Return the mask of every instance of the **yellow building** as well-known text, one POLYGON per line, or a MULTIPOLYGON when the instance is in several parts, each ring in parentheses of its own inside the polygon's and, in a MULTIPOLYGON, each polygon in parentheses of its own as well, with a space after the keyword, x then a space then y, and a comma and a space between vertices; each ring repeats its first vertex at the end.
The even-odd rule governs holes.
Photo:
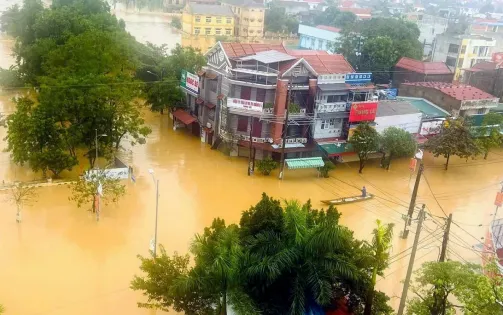
POLYGON ((187 35, 219 36, 234 36, 235 18, 231 9, 227 6, 223 6, 216 4, 208 4, 189 3, 186 6, 182 15, 182 30, 187 35))
POLYGON ((264 4, 260 2, 256 2, 252 0, 222 0, 222 5, 230 7, 232 11, 236 16, 236 25, 235 32, 236 36, 246 39, 251 40, 255 37, 262 38, 264 31, 265 9, 264 4))

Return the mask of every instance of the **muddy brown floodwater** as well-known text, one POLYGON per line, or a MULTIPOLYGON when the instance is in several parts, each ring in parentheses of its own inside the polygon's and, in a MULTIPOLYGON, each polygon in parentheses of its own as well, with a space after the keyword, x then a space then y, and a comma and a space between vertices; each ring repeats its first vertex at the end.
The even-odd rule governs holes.
MULTIPOLYGON (((319 200, 358 194, 358 187, 366 186, 368 192, 378 195, 373 200, 339 207, 343 215, 341 222, 353 230, 357 238, 370 239, 376 219, 396 224, 391 266, 378 281, 378 288, 392 297, 393 306, 397 307, 410 251, 405 251, 412 245, 414 233, 406 241, 398 238, 403 225, 402 214, 406 212, 414 181, 409 172, 407 160, 393 162, 390 172, 385 171, 372 164, 365 168, 363 175, 358 175, 356 164, 340 164, 329 179, 317 178, 314 170, 287 170, 284 181, 278 181, 275 177, 247 176, 247 159, 226 157, 181 130, 174 132, 168 116, 145 112, 145 117, 153 131, 146 144, 129 148, 120 157, 134 167, 137 183, 127 183, 127 195, 116 204, 105 206, 99 223, 88 211, 68 202, 69 188, 62 186, 39 188, 37 201, 23 210, 23 223, 16 224, 14 206, 6 202, 8 192, 0 190, 0 303, 5 306, 7 315, 110 315, 150 315, 163 313, 136 308, 136 302, 142 299, 141 294, 129 290, 129 282, 140 266, 136 254, 148 255, 149 240, 153 235, 155 215, 155 195, 153 182, 147 170, 152 167, 160 184, 159 217, 159 241, 170 252, 186 253, 191 239, 216 217, 224 218, 228 223, 237 223, 243 210, 256 203, 264 191, 276 198, 306 200, 311 199, 314 205, 321 207, 319 200)), ((425 155, 425 179, 420 186, 417 203, 426 203, 430 213, 422 234, 415 266, 438 257, 444 213, 452 213, 460 227, 453 225, 448 257, 454 260, 464 260, 479 263, 481 257, 469 248, 480 242, 485 235, 494 210, 493 199, 502 179, 503 151, 496 151, 486 160, 468 161, 453 159, 448 173, 441 168, 444 160, 425 155)), ((27 168, 14 165, 3 150, 7 145, 3 140, 0 145, 0 182, 27 181, 40 178, 40 174, 34 174, 27 168)), ((137 17, 124 14, 129 29, 140 41, 152 40, 147 31, 152 25, 143 16, 137 17)), ((13 42, 0 36, 0 66, 7 67, 14 62, 10 54, 13 42)), ((0 112, 8 114, 16 110, 10 99, 16 93, 0 94, 0 112)), ((62 174, 68 179, 82 171, 78 167, 74 172, 62 174)), ((7 129, 0 127, 0 139, 5 137, 7 129)))

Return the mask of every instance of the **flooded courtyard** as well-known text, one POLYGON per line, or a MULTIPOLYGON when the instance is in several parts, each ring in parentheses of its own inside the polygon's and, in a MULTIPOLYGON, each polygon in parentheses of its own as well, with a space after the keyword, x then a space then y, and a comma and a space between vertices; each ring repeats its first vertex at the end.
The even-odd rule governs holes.
MULTIPOLYGON (((321 207, 320 200, 359 194, 359 188, 365 185, 368 192, 377 195, 373 200, 337 207, 343 215, 340 221, 354 231, 356 237, 370 240, 376 219, 396 224, 391 264, 384 277, 378 280, 378 288, 391 296, 393 305, 397 306, 407 265, 414 234, 403 240, 398 236, 403 228, 402 216, 407 210, 415 175, 409 172, 407 159, 393 162, 390 171, 385 171, 372 162, 361 176, 356 164, 339 164, 329 179, 318 178, 315 170, 287 170, 283 181, 277 180, 277 170, 269 178, 259 175, 247 176, 247 159, 227 157, 182 130, 173 131, 170 117, 145 111, 145 118, 152 131, 145 144, 125 149, 120 158, 135 169, 136 183, 127 182, 127 193, 119 202, 103 207, 99 223, 86 208, 78 208, 68 199, 70 191, 65 185, 39 188, 35 202, 23 209, 23 223, 16 223, 14 205, 7 202, 9 194, 7 190, 0 191, 0 280, 0 303, 5 306, 7 315, 86 315, 90 314, 153 315, 162 312, 137 308, 136 303, 142 299, 142 295, 129 289, 129 283, 140 266, 136 254, 148 255, 149 240, 153 237, 155 218, 155 186, 147 169, 152 168, 160 182, 159 217, 159 242, 170 252, 186 253, 194 233, 198 233, 216 217, 221 217, 228 223, 238 223, 242 211, 259 201, 262 191, 281 199, 297 199, 303 202, 311 199, 315 207, 321 207)), ((419 190, 417 204, 426 203, 429 215, 422 233, 415 266, 419 267, 423 261, 438 259, 443 220, 446 214, 454 213, 448 255, 450 259, 480 263, 480 255, 469 248, 481 242, 494 211, 493 200, 502 180, 503 151, 491 152, 487 161, 480 159, 467 161, 453 158, 448 172, 443 170, 444 159, 425 155, 425 174, 419 190)), ((129 30, 138 40, 173 45, 180 41, 180 36, 165 29, 168 23, 163 16, 154 21, 141 15, 123 13, 129 30)), ((6 141, 0 143, 0 182, 40 180, 41 175, 32 173, 28 168, 12 164, 8 153, 4 152, 6 141)), ((0 36, 0 66, 7 67, 14 62, 10 54, 13 42, 0 36)), ((0 113, 11 114, 15 109, 11 99, 16 93, 0 93, 0 113)), ((62 173, 68 180, 83 170, 77 167, 72 173, 62 173)), ((6 137, 6 129, 0 126, 0 139, 6 137)), ((415 224, 410 228, 415 232, 415 224)))

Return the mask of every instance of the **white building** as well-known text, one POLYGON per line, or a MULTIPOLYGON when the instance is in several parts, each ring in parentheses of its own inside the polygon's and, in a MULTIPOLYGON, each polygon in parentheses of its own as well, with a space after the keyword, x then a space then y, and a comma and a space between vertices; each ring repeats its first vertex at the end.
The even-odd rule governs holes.
POLYGON ((412 134, 418 134, 420 129, 422 116, 423 114, 411 104, 407 101, 399 100, 387 100, 383 101, 379 101, 378 108, 375 120, 375 127, 377 132, 382 133, 387 127, 395 127, 400 128, 412 134))

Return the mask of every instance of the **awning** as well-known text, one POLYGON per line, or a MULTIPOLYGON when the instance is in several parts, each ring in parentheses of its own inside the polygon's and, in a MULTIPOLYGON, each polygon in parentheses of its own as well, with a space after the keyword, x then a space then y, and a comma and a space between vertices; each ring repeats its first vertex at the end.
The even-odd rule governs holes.
POLYGON ((347 91, 349 90, 348 86, 344 83, 334 83, 330 84, 318 84, 318 87, 323 91, 347 91))
POLYGON ((207 108, 212 109, 214 109, 216 106, 217 105, 207 102, 204 103, 204 104, 207 108))
POLYGON ((320 157, 313 157, 309 158, 305 158, 289 159, 285 159, 286 164, 289 169, 295 169, 314 168, 323 167, 325 164, 322 158, 320 157))
POLYGON ((318 145, 322 148, 322 150, 329 156, 327 157, 332 157, 341 155, 351 153, 348 149, 350 149, 346 147, 350 146, 346 143, 339 143, 336 142, 332 143, 323 143, 318 145))
POLYGON ((177 109, 173 114, 174 118, 175 118, 183 123, 183 124, 188 125, 192 123, 197 120, 197 119, 185 111, 181 109, 177 109))

